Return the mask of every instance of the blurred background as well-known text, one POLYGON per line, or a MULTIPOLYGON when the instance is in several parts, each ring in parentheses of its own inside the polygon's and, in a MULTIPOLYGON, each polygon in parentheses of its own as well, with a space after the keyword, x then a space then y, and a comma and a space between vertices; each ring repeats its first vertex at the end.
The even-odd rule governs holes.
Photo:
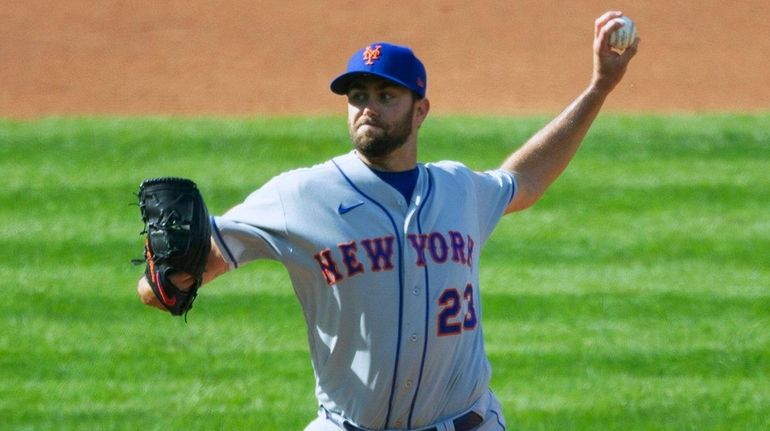
POLYGON ((605 108, 617 112, 656 112, 753 111, 770 109, 770 3, 764 0, 724 2, 714 0, 652 1, 552 0, 420 1, 360 2, 345 0, 314 1, 190 0, 88 1, 2 0, 0 4, 0 117, 22 118, 79 114, 214 116, 236 116, 340 113, 342 101, 328 91, 328 82, 343 69, 350 54, 370 42, 385 41, 410 45, 428 66, 428 93, 435 113, 512 114, 557 112, 588 83, 591 69, 591 42, 594 19, 606 10, 620 9, 636 21, 643 45, 624 82, 605 108))

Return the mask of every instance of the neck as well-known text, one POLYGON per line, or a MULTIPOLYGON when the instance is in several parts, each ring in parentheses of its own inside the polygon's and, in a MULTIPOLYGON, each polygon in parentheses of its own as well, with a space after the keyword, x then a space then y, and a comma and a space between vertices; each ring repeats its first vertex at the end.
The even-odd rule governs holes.
POLYGON ((379 157, 368 157, 360 152, 356 151, 357 156, 366 164, 370 167, 377 170, 385 172, 401 172, 410 170, 415 168, 417 164, 417 157, 416 142, 410 140, 400 147, 387 155, 379 157))

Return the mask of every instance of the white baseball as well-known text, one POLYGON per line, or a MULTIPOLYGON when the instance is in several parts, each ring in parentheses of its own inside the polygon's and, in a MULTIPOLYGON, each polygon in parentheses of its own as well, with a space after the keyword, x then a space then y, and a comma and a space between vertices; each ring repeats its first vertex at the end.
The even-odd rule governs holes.
POLYGON ((632 45, 637 35, 636 27, 633 21, 629 17, 623 16, 615 19, 623 22, 624 23, 623 27, 619 28, 610 35, 610 44, 614 49, 623 50, 632 45))

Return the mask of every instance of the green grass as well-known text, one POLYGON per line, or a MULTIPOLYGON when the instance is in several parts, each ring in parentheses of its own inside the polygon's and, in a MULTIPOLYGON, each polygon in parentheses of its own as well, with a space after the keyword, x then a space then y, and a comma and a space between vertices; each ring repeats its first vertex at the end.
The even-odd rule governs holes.
MULTIPOLYGON (((504 407, 510 430, 757 430, 770 428, 770 115, 601 116, 572 165, 535 208, 502 220, 482 256, 483 313, 488 352, 494 368, 493 387, 504 407)), ((313 378, 301 313, 282 266, 268 262, 256 263, 217 281, 203 291, 187 323, 141 306, 133 289, 142 269, 128 264, 142 250, 141 226, 133 194, 146 176, 179 175, 197 180, 213 213, 221 213, 272 176, 289 168, 317 163, 349 149, 342 118, 225 120, 221 119, 51 119, 0 122, 0 274, 4 297, 0 304, 0 430, 301 430, 314 416, 313 378)), ((539 117, 516 119, 450 117, 429 119, 422 131, 421 160, 455 159, 477 169, 492 168, 548 120, 539 117)))

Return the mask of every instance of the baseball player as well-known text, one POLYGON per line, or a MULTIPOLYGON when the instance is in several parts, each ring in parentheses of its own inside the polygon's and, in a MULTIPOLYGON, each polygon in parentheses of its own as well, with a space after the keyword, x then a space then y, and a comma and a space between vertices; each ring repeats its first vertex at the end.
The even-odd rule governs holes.
MULTIPOLYGON (((430 109, 425 68, 409 47, 375 42, 353 54, 345 71, 331 82, 331 91, 346 96, 352 151, 311 167, 293 170, 274 177, 225 214, 210 218, 210 250, 202 284, 257 259, 276 259, 285 265, 306 319, 308 343, 315 375, 318 416, 305 430, 505 430, 505 420, 499 403, 489 387, 491 369, 484 350, 479 275, 479 255, 491 232, 503 215, 532 206, 566 167, 612 89, 619 83, 637 48, 639 40, 621 54, 610 49, 608 36, 622 24, 612 20, 622 13, 609 11, 596 20, 593 49, 594 66, 590 84, 563 112, 493 170, 478 173, 456 162, 418 163, 418 132, 430 109)), ((171 272, 164 278, 152 271, 138 282, 139 295, 146 304, 171 311, 169 288, 184 291, 195 282, 187 272, 171 272)))

